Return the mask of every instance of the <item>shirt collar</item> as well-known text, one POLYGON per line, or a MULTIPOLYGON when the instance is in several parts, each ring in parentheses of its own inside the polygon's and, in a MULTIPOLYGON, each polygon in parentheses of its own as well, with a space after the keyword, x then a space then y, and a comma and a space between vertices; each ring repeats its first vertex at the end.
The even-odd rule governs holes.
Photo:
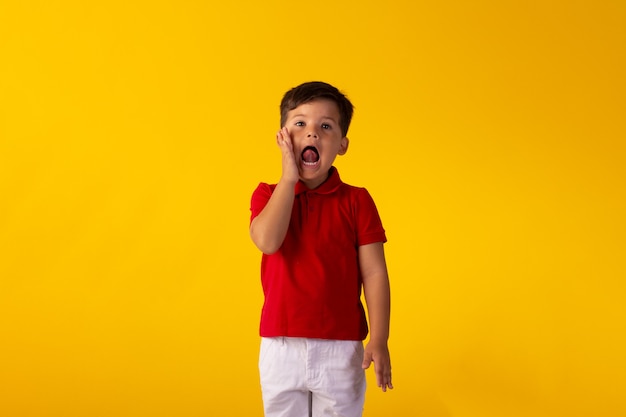
POLYGON ((309 189, 301 180, 296 183, 295 191, 296 195, 299 194, 309 192, 307 193, 327 194, 331 193, 337 190, 343 183, 340 178, 338 171, 333 165, 329 171, 329 176, 321 185, 314 189, 309 189))

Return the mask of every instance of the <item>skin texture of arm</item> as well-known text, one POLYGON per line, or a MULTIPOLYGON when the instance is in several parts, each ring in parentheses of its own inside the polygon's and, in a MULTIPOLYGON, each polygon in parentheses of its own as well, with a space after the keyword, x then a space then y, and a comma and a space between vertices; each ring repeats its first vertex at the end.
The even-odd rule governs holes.
POLYGON ((389 335, 390 309, 390 288, 383 246, 383 242, 359 246, 360 265, 363 281, 363 286, 370 324, 370 340, 366 347, 362 367, 367 370, 373 361, 377 384, 384 392, 388 389, 393 389, 391 374, 391 366, 390 355, 387 343, 389 335))
POLYGON ((257 247, 265 254, 271 254, 277 251, 283 243, 289 225, 295 194, 294 188, 299 178, 299 174, 294 157, 292 139, 287 129, 283 128, 277 134, 277 143, 282 153, 282 175, 266 206, 258 216, 250 224, 250 236, 257 247))

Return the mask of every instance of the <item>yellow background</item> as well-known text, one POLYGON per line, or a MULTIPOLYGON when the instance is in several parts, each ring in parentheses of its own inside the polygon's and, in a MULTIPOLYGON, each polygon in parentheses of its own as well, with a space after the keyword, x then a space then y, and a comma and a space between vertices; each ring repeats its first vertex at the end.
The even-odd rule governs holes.
POLYGON ((274 140, 279 121, 278 104, 284 91, 303 81, 322 80, 338 85, 356 104, 350 151, 336 161, 345 182, 367 187, 377 202, 388 234, 387 254, 393 293, 391 349, 396 390, 384 394, 374 389, 370 371, 365 416, 491 417, 624 416, 625 366, 626 191, 625 98, 626 3, 622 1, 276 1, 0 1, 0 415, 10 417, 262 416, 262 407, 257 377, 258 321, 262 298, 258 274, 260 255, 248 238, 249 196, 259 181, 276 182, 281 164, 274 140))

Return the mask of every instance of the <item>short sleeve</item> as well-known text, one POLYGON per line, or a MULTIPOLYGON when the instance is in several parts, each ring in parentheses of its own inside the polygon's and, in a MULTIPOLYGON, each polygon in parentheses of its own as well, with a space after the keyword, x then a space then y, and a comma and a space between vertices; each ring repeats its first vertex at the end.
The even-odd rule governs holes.
POLYGON ((252 195, 250 208, 251 212, 250 222, 263 210, 270 198, 272 194, 273 190, 269 184, 265 183, 260 183, 255 190, 252 195))
POLYGON ((360 246, 378 242, 387 242, 385 231, 374 200, 366 189, 361 188, 357 194, 355 209, 355 213, 357 221, 357 245, 360 246))

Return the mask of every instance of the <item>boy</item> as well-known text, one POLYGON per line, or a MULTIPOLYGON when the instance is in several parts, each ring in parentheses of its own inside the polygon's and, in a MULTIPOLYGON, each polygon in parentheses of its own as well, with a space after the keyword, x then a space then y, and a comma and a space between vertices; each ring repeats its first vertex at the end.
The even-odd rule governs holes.
POLYGON ((353 111, 352 103, 335 87, 321 82, 308 82, 289 90, 281 101, 281 129, 277 134, 277 143, 282 153, 282 175, 277 184, 260 183, 251 198, 250 236, 262 253, 261 278, 265 298, 260 325, 261 344, 259 366, 265 417, 341 416, 353 417, 362 416, 365 391, 365 370, 373 362, 378 386, 384 391, 392 387, 390 358, 387 343, 389 334, 390 290, 383 248, 386 236, 374 202, 366 190, 343 183, 333 163, 337 155, 346 154, 349 142, 347 134, 353 111), (368 333, 368 324, 360 298, 362 285, 370 324, 370 340, 364 350, 363 341, 368 333))

